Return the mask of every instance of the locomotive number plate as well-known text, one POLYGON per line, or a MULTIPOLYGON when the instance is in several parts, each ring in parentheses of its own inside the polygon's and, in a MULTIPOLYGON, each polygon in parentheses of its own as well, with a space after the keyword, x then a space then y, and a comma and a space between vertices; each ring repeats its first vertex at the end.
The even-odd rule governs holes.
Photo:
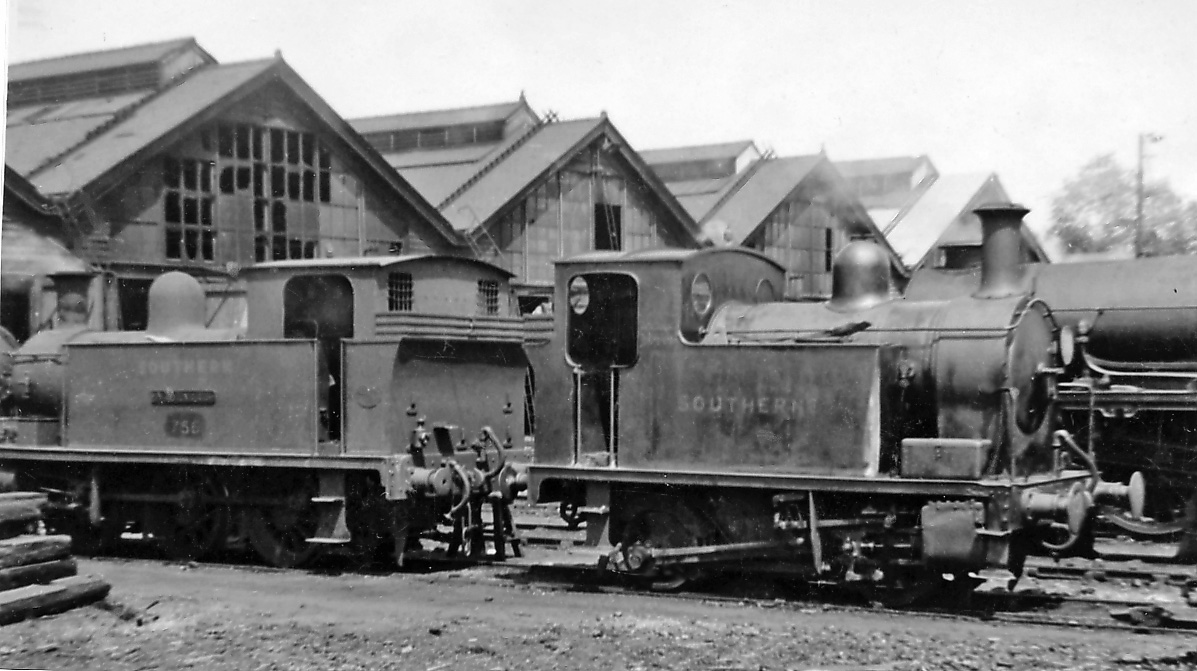
POLYGON ((196 439, 202 438, 205 432, 205 421, 203 416, 198 413, 190 412, 178 412, 168 414, 165 423, 165 431, 166 435, 173 438, 196 439))
POLYGON ((171 390, 151 390, 151 404, 156 406, 169 405, 187 405, 208 406, 215 405, 216 399, 216 391, 206 390, 171 390))

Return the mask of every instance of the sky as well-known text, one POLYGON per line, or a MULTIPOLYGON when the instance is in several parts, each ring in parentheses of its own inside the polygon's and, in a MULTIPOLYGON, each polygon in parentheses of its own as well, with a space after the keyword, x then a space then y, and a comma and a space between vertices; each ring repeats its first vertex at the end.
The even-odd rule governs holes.
POLYGON ((1049 226, 1051 196, 1090 159, 1111 152, 1128 168, 1136 164, 1138 133, 1162 134, 1163 141, 1148 145, 1147 179, 1165 179, 1186 198, 1197 200, 1197 3, 1190 0, 1128 0, 960 2, 956 1, 622 0, 583 3, 566 0, 319 1, 315 0, 8 0, 5 52, 15 62, 191 36, 221 63, 270 57, 277 51, 344 118, 511 101, 523 92, 534 109, 571 119, 606 113, 635 150, 750 139, 782 156, 827 152, 832 161, 926 154, 942 173, 996 172, 1013 198, 1033 209, 1027 220, 1040 232, 1049 226))

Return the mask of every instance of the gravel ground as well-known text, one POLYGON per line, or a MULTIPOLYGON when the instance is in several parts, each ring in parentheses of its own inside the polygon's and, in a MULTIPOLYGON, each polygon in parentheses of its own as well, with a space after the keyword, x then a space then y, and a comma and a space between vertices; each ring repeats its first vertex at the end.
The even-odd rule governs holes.
POLYGON ((572 669, 726 671, 809 670, 1197 668, 1197 636, 1132 634, 1009 625, 868 612, 847 612, 815 606, 784 609, 677 598, 591 593, 523 582, 509 570, 479 569, 436 574, 336 575, 265 571, 206 565, 189 567, 150 561, 106 560, 81 562, 81 571, 103 575, 113 583, 112 595, 103 604, 0 628, 0 669, 106 669, 398 669, 419 671, 572 669))

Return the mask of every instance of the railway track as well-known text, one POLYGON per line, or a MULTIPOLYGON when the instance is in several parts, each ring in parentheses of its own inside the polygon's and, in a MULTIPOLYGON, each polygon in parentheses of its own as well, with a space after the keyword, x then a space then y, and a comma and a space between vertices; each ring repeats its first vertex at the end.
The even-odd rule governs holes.
MULTIPOLYGON (((1162 563, 1163 550, 1145 550, 1137 546, 1110 546, 1108 556, 1116 559, 1068 559, 1056 561, 1032 558, 1023 577, 1012 591, 1007 589, 1007 577, 995 576, 967 595, 956 592, 948 602, 927 601, 924 605, 888 608, 866 594, 837 584, 804 584, 800 589, 786 576, 753 577, 731 574, 717 585, 697 585, 695 590, 659 594, 627 583, 617 575, 596 570, 598 551, 584 546, 585 528, 570 526, 558 517, 556 509, 519 505, 513 517, 525 550, 523 556, 492 562, 449 558, 437 550, 414 555, 408 569, 420 572, 459 572, 458 579, 533 582, 546 589, 636 594, 787 610, 881 611, 939 618, 979 619, 1017 624, 1128 631, 1197 631, 1197 610, 1190 606, 1187 590, 1197 583, 1197 567, 1162 563)), ((191 563, 198 567, 210 565, 255 572, 305 571, 262 566, 253 553, 234 544, 214 562, 191 563)), ((110 561, 163 562, 148 538, 126 533, 110 561)), ((321 573, 355 572, 388 574, 394 570, 332 555, 310 570, 321 573)))

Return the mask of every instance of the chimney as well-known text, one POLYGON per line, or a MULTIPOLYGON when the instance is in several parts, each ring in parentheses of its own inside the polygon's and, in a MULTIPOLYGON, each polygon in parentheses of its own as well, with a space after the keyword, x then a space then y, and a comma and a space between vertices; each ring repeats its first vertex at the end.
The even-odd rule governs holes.
POLYGON ((980 298, 1001 298, 1022 292, 1020 267, 1021 228, 1023 217, 1030 211, 1020 205, 1012 203, 989 203, 979 207, 973 211, 981 219, 982 231, 982 260, 980 285, 973 297, 980 298))

